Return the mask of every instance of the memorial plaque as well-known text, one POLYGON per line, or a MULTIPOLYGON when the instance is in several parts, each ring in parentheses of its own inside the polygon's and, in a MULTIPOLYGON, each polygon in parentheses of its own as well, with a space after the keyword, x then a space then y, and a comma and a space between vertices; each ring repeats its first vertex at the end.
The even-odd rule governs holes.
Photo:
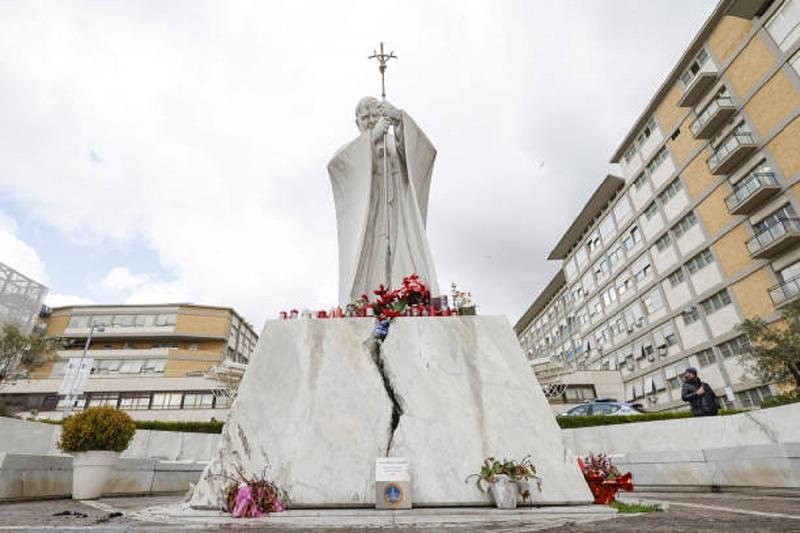
POLYGON ((395 457, 377 458, 375 468, 375 503, 376 509, 410 509, 412 505, 410 466, 408 459, 395 457))

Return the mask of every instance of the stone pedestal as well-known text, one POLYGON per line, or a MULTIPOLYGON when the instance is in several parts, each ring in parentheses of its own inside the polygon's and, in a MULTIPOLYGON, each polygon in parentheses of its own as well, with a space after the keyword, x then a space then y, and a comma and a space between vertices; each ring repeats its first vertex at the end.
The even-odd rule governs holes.
POLYGON ((381 349, 382 371, 373 360, 368 343, 375 322, 371 319, 285 320, 267 322, 240 387, 217 451, 191 496, 191 506, 220 508, 224 486, 239 473, 259 476, 269 464, 268 477, 286 490, 294 507, 374 506, 374 466, 376 457, 401 456, 410 460, 415 505, 489 505, 492 500, 463 478, 477 470, 487 456, 518 459, 530 453, 543 478, 541 494, 533 490, 534 504, 590 504, 591 496, 573 457, 565 453, 561 433, 538 383, 525 358, 506 317, 480 317, 396 318, 381 349), (393 403, 386 389, 390 386, 402 412, 395 428, 392 423, 393 403))

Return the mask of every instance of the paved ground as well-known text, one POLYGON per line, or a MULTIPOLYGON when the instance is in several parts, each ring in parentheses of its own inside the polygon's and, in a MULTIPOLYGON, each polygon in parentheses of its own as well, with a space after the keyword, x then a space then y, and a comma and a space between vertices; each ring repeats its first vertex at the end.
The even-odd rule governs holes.
POLYGON ((534 531, 545 531, 554 533, 610 531, 617 532, 754 532, 800 532, 800 497, 785 497, 739 494, 636 493, 634 497, 666 503, 664 512, 610 517, 587 510, 563 514, 542 509, 527 509, 517 512, 486 509, 425 509, 395 514, 368 510, 346 511, 299 511, 255 523, 240 521, 220 520, 211 513, 206 517, 185 518, 145 512, 146 508, 175 507, 181 500, 180 496, 162 497, 110 498, 84 503, 67 500, 51 500, 0 504, 0 531, 43 531, 85 529, 100 531, 161 531, 176 530, 211 531, 244 529, 277 531, 290 529, 294 531, 356 532, 363 533, 397 531, 429 533, 440 531, 511 533, 534 531))

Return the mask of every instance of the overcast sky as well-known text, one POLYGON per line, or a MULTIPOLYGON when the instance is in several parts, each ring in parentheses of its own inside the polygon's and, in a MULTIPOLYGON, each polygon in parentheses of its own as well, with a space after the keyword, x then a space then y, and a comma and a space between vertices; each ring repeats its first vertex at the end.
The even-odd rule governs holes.
POLYGON ((303 2, 185 1, 53 2, 0 1, 0 260, 50 287, 49 305, 185 302, 233 307, 256 325, 290 307, 328 308, 337 302, 336 222, 326 164, 336 149, 357 135, 353 107, 360 97, 381 92, 376 65, 365 59, 382 39, 399 56, 386 73, 388 99, 411 114, 438 149, 429 206, 428 235, 442 288, 454 281, 472 293, 482 314, 505 314, 515 322, 560 265, 545 258, 608 171, 612 154, 717 2, 710 0, 303 2))

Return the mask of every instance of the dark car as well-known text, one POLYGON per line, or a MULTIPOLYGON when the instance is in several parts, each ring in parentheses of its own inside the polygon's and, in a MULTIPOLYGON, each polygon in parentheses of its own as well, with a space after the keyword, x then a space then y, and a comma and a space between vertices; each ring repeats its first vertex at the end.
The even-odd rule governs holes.
POLYGON ((641 414, 645 412, 641 404, 625 402, 621 402, 608 398, 597 398, 599 399, 589 400, 565 412, 557 415, 561 417, 566 416, 616 415, 632 415, 641 414))

